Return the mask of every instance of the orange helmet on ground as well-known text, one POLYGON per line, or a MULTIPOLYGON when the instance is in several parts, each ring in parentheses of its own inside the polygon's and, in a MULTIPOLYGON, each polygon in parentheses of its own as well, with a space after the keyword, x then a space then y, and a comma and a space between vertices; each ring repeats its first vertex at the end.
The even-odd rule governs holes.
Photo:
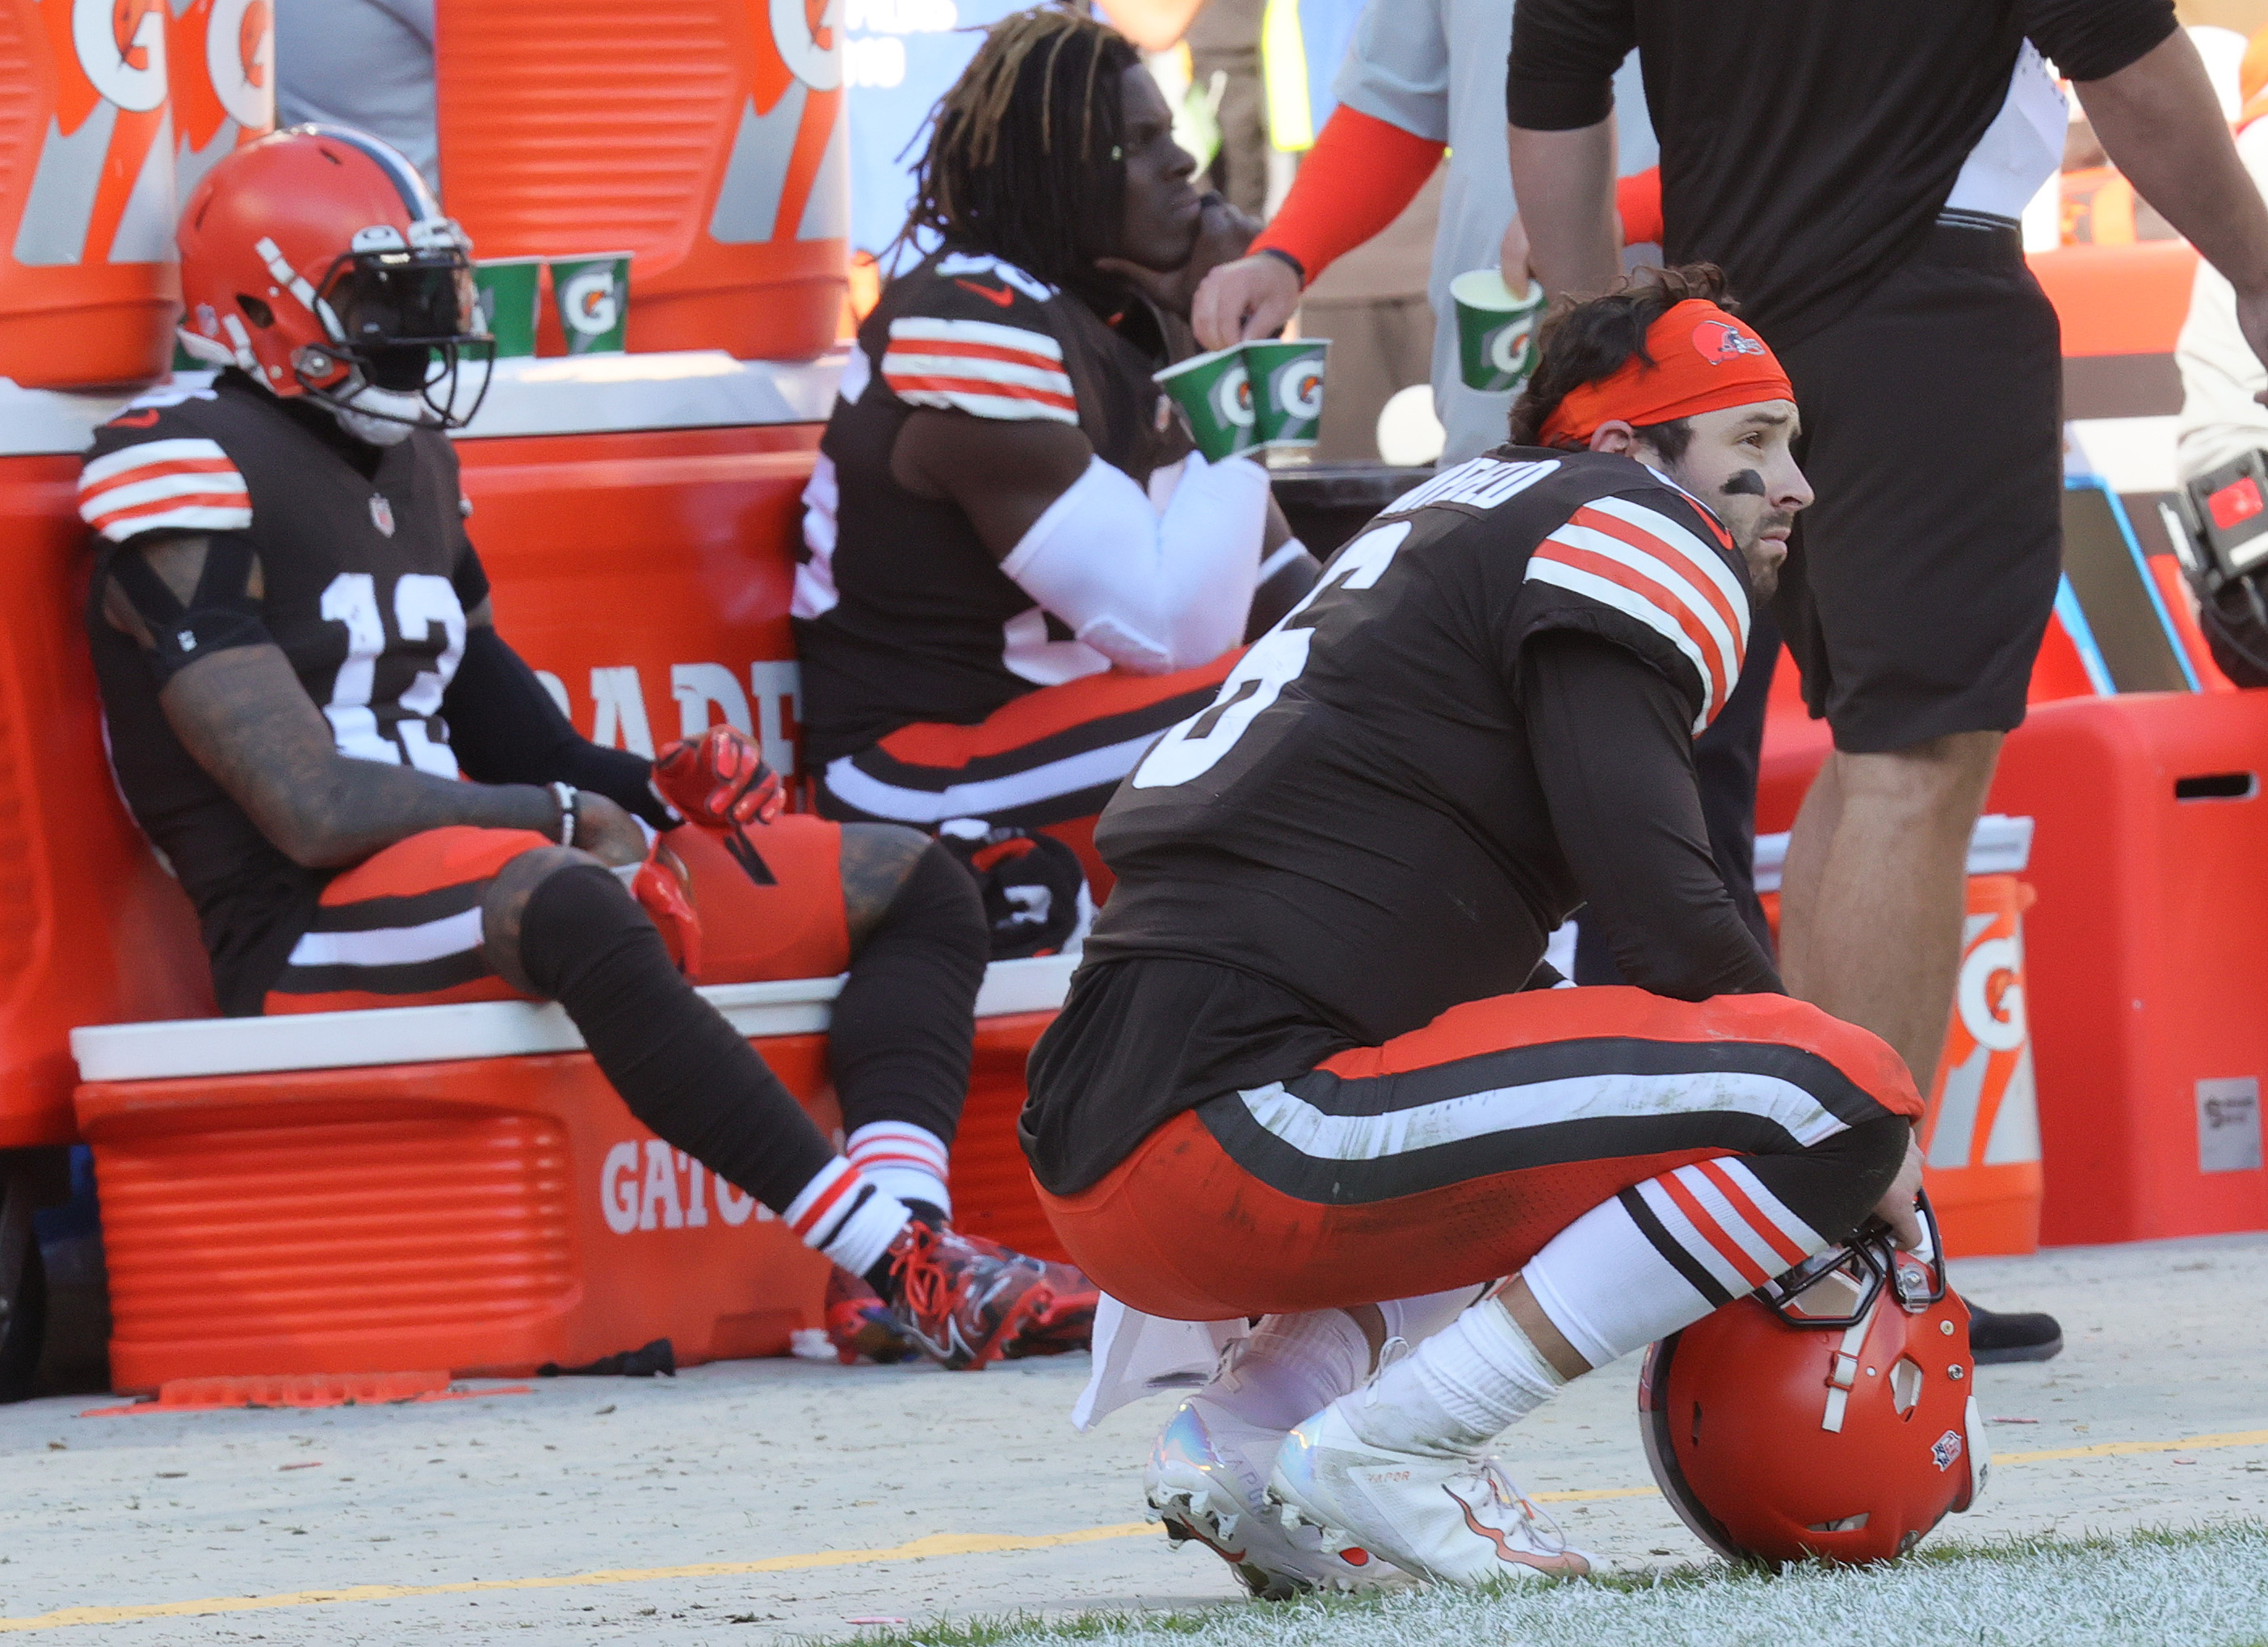
POLYGON ((343 128, 305 125, 273 134, 222 158, 197 183, 177 229, 185 311, 179 335, 188 353, 215 364, 238 366, 279 396, 306 395, 329 407, 354 434, 385 445, 403 437, 411 427, 452 428, 469 421, 485 388, 493 350, 475 296, 468 238, 440 210, 420 174, 401 154, 379 140, 343 128), (483 363, 479 386, 469 398, 460 391, 460 366, 468 359, 483 363))
POLYGON ((1691 1530, 1719 1555, 1778 1564, 1813 1558, 1849 1564, 1882 1560, 1908 1551, 1950 1511, 1966 1511, 1983 1489, 1991 1460, 1976 1400, 1967 1307, 1946 1288, 1942 1263, 1896 1252, 1878 1225, 1753 1296, 1735 1301, 1650 1349, 1641 1375, 1639 1402, 1646 1452, 1659 1486, 1691 1530))

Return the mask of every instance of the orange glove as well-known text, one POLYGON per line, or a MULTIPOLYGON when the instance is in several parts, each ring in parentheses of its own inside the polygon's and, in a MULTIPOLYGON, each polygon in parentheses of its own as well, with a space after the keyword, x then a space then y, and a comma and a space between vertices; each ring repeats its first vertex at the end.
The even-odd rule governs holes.
POLYGON ((659 836, 630 883, 633 896, 658 929, 673 960, 683 975, 697 976, 703 956, 702 932, 698 914, 692 901, 690 875, 685 865, 659 836))
POLYGON ((757 742, 726 724, 711 727, 697 739, 673 742, 661 751, 654 761, 653 783, 661 796, 691 821, 713 828, 727 829, 753 823, 769 825, 777 817, 785 802, 783 781, 763 760, 757 742))

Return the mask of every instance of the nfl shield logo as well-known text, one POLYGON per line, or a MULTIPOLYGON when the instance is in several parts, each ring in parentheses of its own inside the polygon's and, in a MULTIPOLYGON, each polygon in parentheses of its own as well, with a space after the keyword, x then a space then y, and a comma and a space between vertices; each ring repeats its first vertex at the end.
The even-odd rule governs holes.
POLYGON ((370 513, 373 524, 381 534, 390 538, 395 531, 394 518, 389 500, 384 495, 373 495, 370 501, 370 513))
POLYGON ((1958 1431, 1948 1429, 1933 1446, 1932 1453, 1934 1463, 1940 1472, 1947 1470, 1959 1459, 1963 1450, 1963 1438, 1958 1431))

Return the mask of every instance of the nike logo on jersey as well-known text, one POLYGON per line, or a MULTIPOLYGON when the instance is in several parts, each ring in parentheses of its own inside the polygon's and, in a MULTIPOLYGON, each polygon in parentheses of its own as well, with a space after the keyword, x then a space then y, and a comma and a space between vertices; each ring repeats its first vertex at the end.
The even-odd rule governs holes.
POLYGON ((954 284, 1005 309, 1011 306, 1014 300, 1014 293, 1005 288, 995 289, 978 285, 966 280, 955 279, 954 284))
POLYGON ((153 427, 158 422, 160 415, 158 409, 153 408, 137 413, 122 414, 110 421, 113 427, 139 428, 153 427))

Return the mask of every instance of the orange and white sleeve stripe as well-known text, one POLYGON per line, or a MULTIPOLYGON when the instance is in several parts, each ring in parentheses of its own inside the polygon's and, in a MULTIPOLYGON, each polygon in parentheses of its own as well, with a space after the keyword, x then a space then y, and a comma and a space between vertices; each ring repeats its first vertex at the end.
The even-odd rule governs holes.
POLYGON ((1604 497, 1583 506, 1536 548, 1527 570, 1527 578, 1553 585, 1624 613, 1660 634, 1693 665, 1703 688, 1704 706, 1692 728, 1697 736, 1722 709, 1742 673, 1750 621, 1748 593, 1717 553, 1681 523, 1654 510, 1621 497, 1604 497))
POLYGON ((82 519, 112 542, 122 542, 148 531, 240 531, 251 526, 252 510, 244 478, 217 443, 206 437, 176 437, 139 443, 89 460, 81 469, 77 506, 82 519))
POLYGON ((892 320, 880 371, 890 390, 908 404, 961 410, 983 417, 1011 421, 1050 420, 1075 425, 1079 418, 1071 383, 1064 368, 1061 343, 1046 333, 986 321, 909 315, 892 320))

